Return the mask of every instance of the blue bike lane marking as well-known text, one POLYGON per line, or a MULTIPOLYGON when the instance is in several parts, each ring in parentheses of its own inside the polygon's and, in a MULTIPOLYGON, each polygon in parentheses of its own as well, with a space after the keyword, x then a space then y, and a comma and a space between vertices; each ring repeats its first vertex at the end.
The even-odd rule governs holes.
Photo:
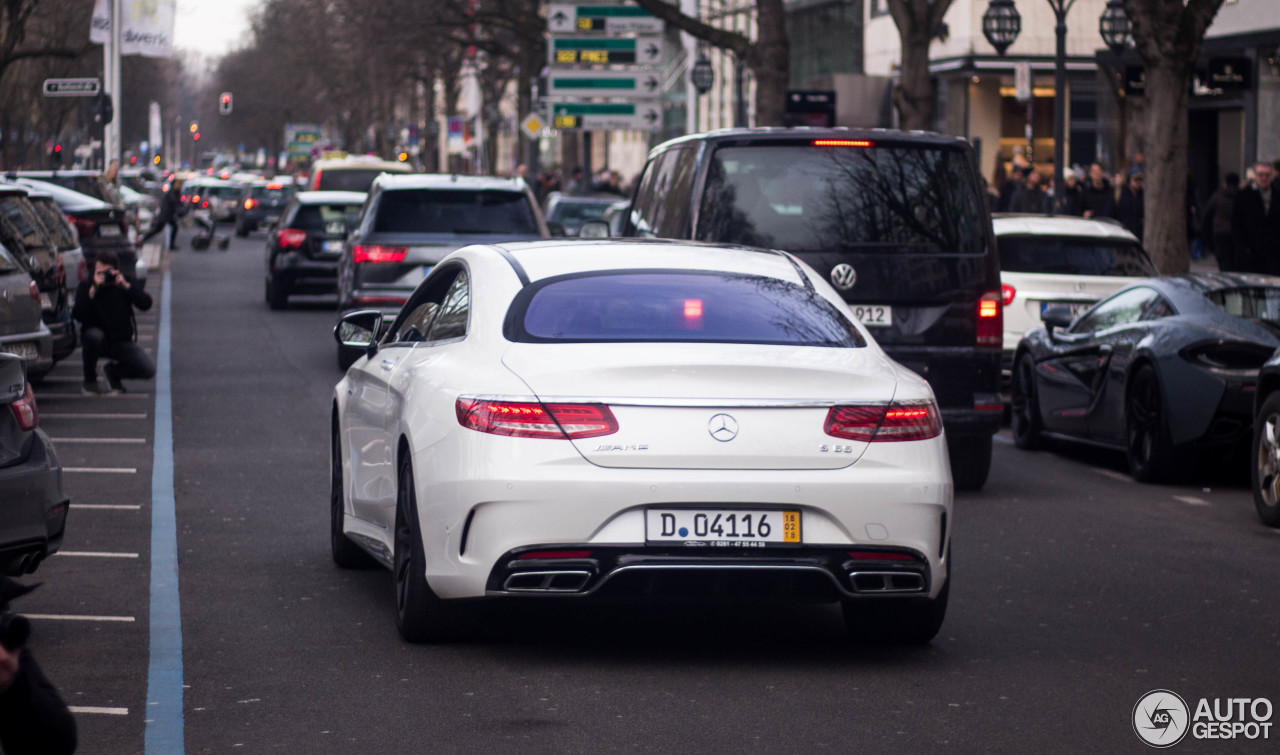
POLYGON ((167 271, 163 277, 160 318, 157 340, 155 391, 155 422, 152 490, 149 656, 145 734, 145 752, 149 755, 165 755, 184 752, 183 679, 182 641, 176 523, 171 375, 171 275, 167 271))

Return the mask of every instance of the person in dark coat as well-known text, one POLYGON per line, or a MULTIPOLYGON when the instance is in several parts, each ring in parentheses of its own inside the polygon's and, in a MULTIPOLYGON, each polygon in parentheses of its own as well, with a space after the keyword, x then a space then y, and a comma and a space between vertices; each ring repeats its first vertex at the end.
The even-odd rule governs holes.
POLYGON ((1234 204, 1231 227, 1233 242, 1233 256, 1237 267, 1240 271, 1273 274, 1280 273, 1280 200, 1273 184, 1275 173, 1274 167, 1269 162, 1259 162, 1254 168, 1255 185, 1244 189, 1238 193, 1234 204))
POLYGON ((97 361, 103 358, 110 360, 103 368, 112 393, 124 392, 122 378, 149 379, 155 375, 155 362, 136 341, 136 325, 133 310, 147 311, 153 305, 152 297, 140 288, 134 286, 119 272, 117 255, 110 251, 104 251, 96 258, 92 279, 79 283, 71 316, 81 323, 82 353, 85 379, 83 390, 87 395, 104 393, 97 383, 97 361))
POLYGON ((1072 168, 1064 168, 1063 175, 1063 186, 1060 192, 1055 190, 1053 199, 1056 214, 1082 217, 1085 211, 1084 191, 1078 174, 1072 168))
POLYGON ((1205 206, 1201 229, 1202 239, 1205 249, 1215 256, 1219 270, 1223 272, 1235 271, 1232 249, 1231 227, 1234 205, 1239 191, 1240 175, 1234 172, 1228 172, 1221 188, 1211 196, 1205 206))
POLYGON ((167 228, 172 227, 171 232, 166 236, 169 250, 176 250, 176 244, 178 229, 178 219, 182 206, 181 198, 183 182, 182 178, 175 178, 168 189, 162 197, 151 227, 147 232, 138 242, 139 247, 167 228))
POLYGON ((1088 218, 1103 218, 1114 217, 1115 207, 1115 192, 1101 164, 1095 163, 1090 166, 1089 174, 1082 191, 1083 217, 1088 218))
POLYGON ((1114 217, 1141 241, 1144 237, 1145 215, 1145 196, 1144 187, 1145 181, 1143 173, 1136 168, 1130 171, 1127 182, 1121 190, 1116 206, 1114 217))
POLYGON ((1041 187, 1041 175, 1033 168, 1027 175, 1023 186, 1015 192, 1009 207, 1009 211, 1015 213, 1047 213, 1051 206, 1051 198, 1041 187))
POLYGON ((9 601, 33 590, 35 586, 26 586, 7 577, 0 577, 0 623, 6 631, 0 637, 0 746, 7 755, 61 755, 73 753, 77 746, 77 733, 75 720, 54 686, 45 676, 25 642, 29 626, 26 619, 10 612, 9 601))

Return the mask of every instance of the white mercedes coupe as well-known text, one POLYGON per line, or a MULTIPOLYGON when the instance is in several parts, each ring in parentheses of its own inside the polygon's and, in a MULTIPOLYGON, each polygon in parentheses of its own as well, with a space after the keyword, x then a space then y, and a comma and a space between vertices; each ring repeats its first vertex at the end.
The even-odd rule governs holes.
POLYGON ((948 598, 953 489, 940 413, 927 382, 886 357, 823 277, 787 253, 683 242, 562 239, 460 248, 435 266, 389 325, 377 311, 350 312, 334 328, 338 342, 363 352, 335 388, 332 412, 331 539, 334 561, 343 568, 376 561, 394 571, 396 624, 405 640, 428 643, 457 637, 479 599, 508 597, 583 598, 590 596, 765 599, 841 602, 850 635, 861 640, 916 643, 931 641, 943 622, 948 598))

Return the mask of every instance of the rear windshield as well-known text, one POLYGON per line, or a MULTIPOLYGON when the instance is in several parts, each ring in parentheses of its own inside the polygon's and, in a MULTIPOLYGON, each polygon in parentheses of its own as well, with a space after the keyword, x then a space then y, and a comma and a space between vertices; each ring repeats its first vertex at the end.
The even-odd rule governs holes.
POLYGON ((588 221, 602 219, 612 203, 604 202, 588 202, 558 201, 553 206, 547 218, 548 222, 558 222, 568 227, 575 228, 588 221))
POLYGON ((527 287, 512 306, 508 337, 515 341, 540 342, 703 342, 773 344, 837 347, 860 347, 866 345, 856 328, 823 298, 803 287, 776 279, 726 273, 678 271, 623 271, 551 279, 527 287))
POLYGON ((5 235, 16 234, 14 241, 18 242, 29 252, 36 249, 44 249, 48 247, 48 241, 42 230, 40 221, 31 209, 28 201, 25 197, 9 196, 0 198, 0 215, 5 221, 5 235))
POLYGON ((270 200, 283 200, 293 195, 293 189, 282 186, 277 187, 257 186, 252 186, 248 192, 248 196, 254 198, 270 200))
POLYGON ((778 248, 794 252, 848 250, 889 252, 982 254, 986 252, 985 213, 979 202, 977 182, 968 154, 960 150, 916 147, 824 147, 805 145, 724 147, 715 152, 709 166, 695 237, 700 240, 778 248))
POLYGON ((373 232, 408 233, 537 235, 537 226, 527 198, 522 192, 498 190, 444 190, 422 189, 387 191, 382 194, 373 228, 373 232))
POLYGON ((1143 277, 1159 275, 1140 245, 1129 242, 1073 237, 1031 236, 1004 236, 997 239, 1002 270, 1012 272, 1062 274, 1070 275, 1143 277))
POLYGON ((1228 314, 1246 318, 1280 322, 1280 288, 1264 287, 1241 287, 1243 288, 1222 289, 1205 293, 1205 297, 1216 306, 1228 314))
POLYGON ((79 245, 73 231, 65 217, 52 198, 30 198, 31 205, 32 205, 59 251, 69 251, 78 247, 79 245))
POLYGON ((206 196, 227 199, 238 199, 241 193, 241 188, 233 185, 216 185, 206 187, 204 192, 206 196))
POLYGON ((384 172, 381 168, 343 169, 331 169, 322 170, 315 190, 332 191, 345 191, 368 192, 376 178, 384 172))
POLYGON ((333 205, 303 205, 299 207, 289 227, 334 236, 345 235, 350 227, 354 227, 362 206, 358 204, 347 205, 335 204, 333 205))

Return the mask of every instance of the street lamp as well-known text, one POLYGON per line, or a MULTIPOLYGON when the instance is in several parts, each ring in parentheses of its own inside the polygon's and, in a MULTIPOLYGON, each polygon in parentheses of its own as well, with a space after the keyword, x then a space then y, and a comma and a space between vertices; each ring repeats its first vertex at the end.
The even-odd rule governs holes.
POLYGON ((984 35, 988 41, 996 50, 999 56, 1003 56, 1019 35, 1021 28, 1021 17, 1014 4, 1013 0, 991 0, 990 4, 982 19, 982 26, 984 35))
POLYGON ((1132 45, 1131 23, 1127 16, 1124 5, 1124 0, 1109 0, 1105 10, 1099 20, 1099 32, 1104 41, 1111 50, 1118 55, 1132 45))
POLYGON ((700 53, 698 58, 692 68, 690 77, 693 84, 699 95, 705 94, 712 88, 714 81, 714 73, 711 63, 704 53, 700 53))

